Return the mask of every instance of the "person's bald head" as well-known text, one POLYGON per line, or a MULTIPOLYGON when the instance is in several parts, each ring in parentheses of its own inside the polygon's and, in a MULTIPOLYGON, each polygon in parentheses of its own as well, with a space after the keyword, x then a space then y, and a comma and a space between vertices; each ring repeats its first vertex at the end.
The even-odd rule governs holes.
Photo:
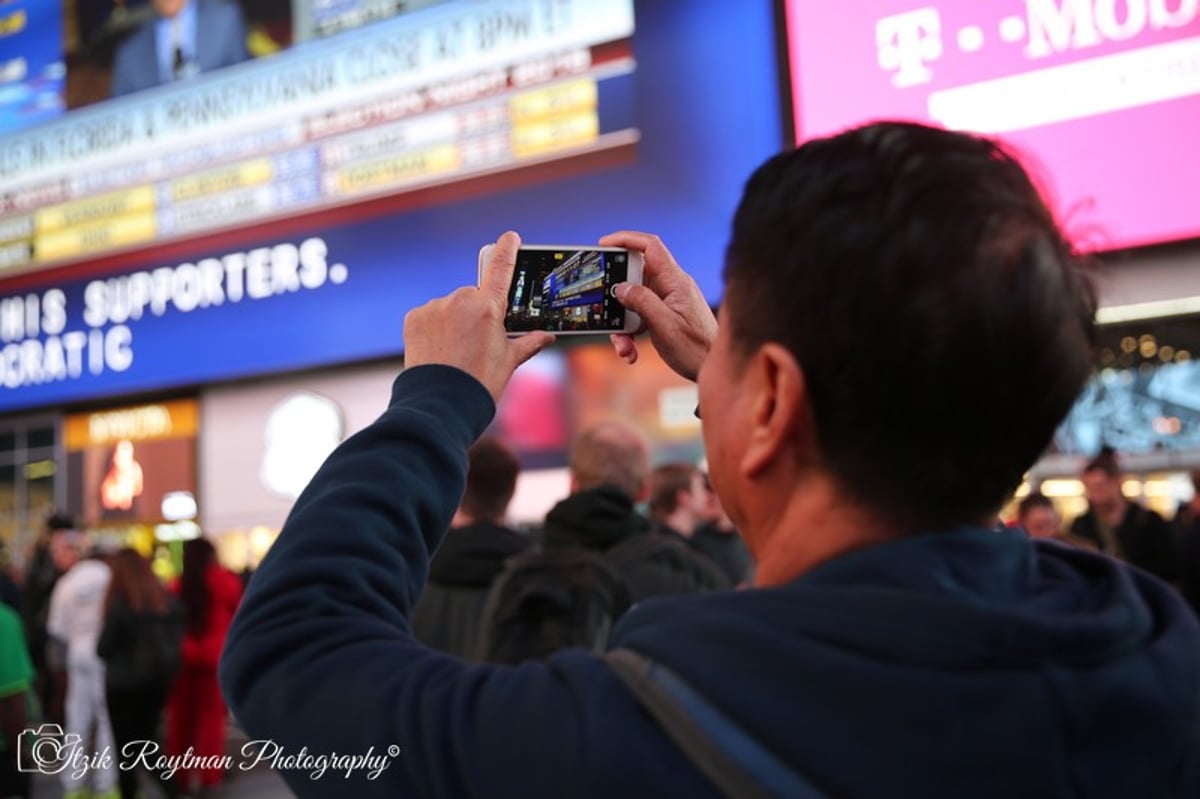
POLYGON ((575 440, 570 457, 572 492, 596 488, 603 485, 616 486, 637 502, 645 498, 649 472, 649 448, 646 440, 636 429, 618 422, 604 422, 587 429, 575 440))

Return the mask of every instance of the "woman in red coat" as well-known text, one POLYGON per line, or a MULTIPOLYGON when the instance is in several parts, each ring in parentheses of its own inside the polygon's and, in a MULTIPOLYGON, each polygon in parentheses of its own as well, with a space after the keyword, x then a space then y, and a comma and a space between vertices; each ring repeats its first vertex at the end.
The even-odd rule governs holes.
MULTIPOLYGON (((228 628, 241 597, 242 586, 237 577, 218 564, 212 544, 200 537, 184 544, 182 577, 173 586, 185 608, 186 624, 180 669, 168 703, 167 747, 171 755, 183 755, 190 747, 193 755, 201 758, 218 757, 225 754, 226 709, 217 681, 217 666, 228 628)), ((199 780, 204 787, 219 786, 223 777, 223 769, 213 768, 198 771, 199 780)), ((181 769, 177 776, 180 788, 185 791, 190 789, 193 773, 181 769)))

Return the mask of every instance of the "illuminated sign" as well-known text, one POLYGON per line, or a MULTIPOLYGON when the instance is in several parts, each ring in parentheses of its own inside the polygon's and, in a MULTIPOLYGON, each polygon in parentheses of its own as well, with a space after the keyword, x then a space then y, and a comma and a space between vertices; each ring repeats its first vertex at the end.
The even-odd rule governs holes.
POLYGON ((195 459, 198 409, 195 399, 173 401, 68 415, 65 422, 64 441, 67 452, 67 490, 69 511, 90 527, 163 521, 173 505, 167 498, 194 495, 196 487, 195 459))
POLYGON ((877 119, 911 119, 960 130, 999 135, 1021 154, 1048 191, 1049 200, 1085 249, 1114 249, 1200 236, 1200 81, 1200 0, 936 0, 927 3, 910 0, 849 0, 834 15, 818 0, 787 0, 788 25, 797 137, 803 141, 877 119))
POLYGON ((634 67, 627 43, 634 30, 633 0, 564 0, 537 4, 489 0, 444 4, 203 76, 198 79, 76 110, 50 124, 0 140, 0 270, 27 270, 258 221, 495 173, 534 162, 629 145, 637 139, 619 95, 608 93, 602 108, 599 84, 628 75, 634 67))

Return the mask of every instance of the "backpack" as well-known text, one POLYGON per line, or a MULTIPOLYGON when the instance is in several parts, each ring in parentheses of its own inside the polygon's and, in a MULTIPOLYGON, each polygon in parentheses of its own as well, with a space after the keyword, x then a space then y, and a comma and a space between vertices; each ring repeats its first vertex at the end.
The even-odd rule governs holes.
POLYGON ((475 659, 484 662, 515 664, 528 659, 543 659, 562 649, 581 646, 598 652, 605 650, 612 627, 630 606, 630 596, 623 580, 606 556, 610 555, 571 545, 530 550, 509 560, 490 590, 482 615, 475 659))

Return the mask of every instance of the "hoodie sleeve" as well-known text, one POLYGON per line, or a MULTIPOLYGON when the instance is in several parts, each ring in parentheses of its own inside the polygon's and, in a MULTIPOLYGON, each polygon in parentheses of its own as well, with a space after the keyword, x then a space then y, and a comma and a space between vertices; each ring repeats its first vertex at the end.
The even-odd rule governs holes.
POLYGON ((346 441, 330 456, 298 500, 275 544, 253 577, 229 633, 219 673, 224 693, 241 725, 261 743, 249 753, 273 763, 298 796, 476 797, 480 796, 569 797, 588 749, 580 740, 586 717, 598 704, 594 692, 599 660, 575 654, 513 668, 473 666, 420 645, 410 633, 409 616, 425 580, 429 555, 447 528, 464 488, 467 449, 491 419, 495 406, 483 386, 465 373, 447 366, 421 366, 405 371, 395 382, 391 405, 377 422, 346 441), (373 778, 363 769, 347 774, 334 768, 334 755, 382 757, 387 766, 373 778), (311 762, 269 759, 302 754, 330 757, 326 773, 311 762))

